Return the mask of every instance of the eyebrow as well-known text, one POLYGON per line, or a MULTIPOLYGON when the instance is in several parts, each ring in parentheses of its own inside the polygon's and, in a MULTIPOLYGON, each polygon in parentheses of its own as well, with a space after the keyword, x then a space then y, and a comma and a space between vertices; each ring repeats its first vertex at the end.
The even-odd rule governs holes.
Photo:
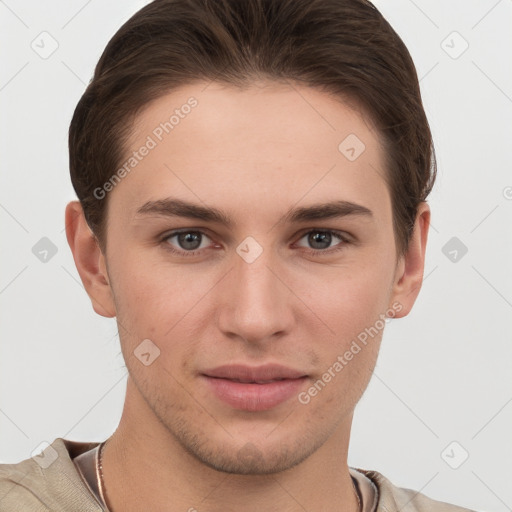
MULTIPOLYGON (((214 207, 204 206, 175 198, 167 198, 147 202, 137 209, 136 215, 154 215, 168 217, 181 217, 222 224, 229 228, 233 227, 235 223, 225 212, 214 207)), ((349 201, 340 200, 316 204, 289 210, 284 214, 282 222, 295 223, 314 221, 353 216, 373 217, 373 212, 366 207, 349 201)))

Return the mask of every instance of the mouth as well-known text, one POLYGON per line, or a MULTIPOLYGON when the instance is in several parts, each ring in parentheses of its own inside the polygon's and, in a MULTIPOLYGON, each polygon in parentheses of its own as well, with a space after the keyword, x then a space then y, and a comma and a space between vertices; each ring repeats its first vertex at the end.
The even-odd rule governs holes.
MULTIPOLYGON (((288 379, 283 378, 268 380, 255 380, 239 379, 233 378, 227 379, 227 378, 224 380, 229 380, 233 382, 238 382, 248 384, 268 384, 273 382, 277 382, 288 379)), ((210 377, 213 378, 223 378, 221 377, 210 377)))
POLYGON ((278 364, 269 364, 253 367, 241 364, 233 364, 220 366, 203 372, 203 374, 209 377, 226 379, 249 383, 266 383, 271 381, 275 381, 289 379, 295 379, 307 376, 304 372, 278 364))
POLYGON ((254 412, 272 409, 298 395, 308 377, 304 372, 279 365, 271 364, 257 367, 251 367, 243 365, 227 365, 208 370, 201 374, 201 377, 215 397, 223 403, 235 409, 254 412))

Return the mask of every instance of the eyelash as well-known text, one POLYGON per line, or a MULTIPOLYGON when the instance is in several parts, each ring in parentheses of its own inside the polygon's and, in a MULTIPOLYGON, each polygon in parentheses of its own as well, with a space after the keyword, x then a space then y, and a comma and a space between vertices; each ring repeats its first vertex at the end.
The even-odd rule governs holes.
MULTIPOLYGON (((311 233, 326 233, 334 236, 340 239, 342 243, 332 248, 323 250, 321 249, 310 249, 304 248, 306 253, 315 256, 326 254, 330 255, 339 251, 344 250, 346 245, 351 243, 349 239, 340 231, 328 229, 310 229, 310 230, 302 234, 300 238, 301 240, 305 236, 311 233)), ((161 240, 164 245, 165 249, 176 255, 191 257, 195 256, 202 252, 205 249, 198 249, 190 251, 178 250, 172 247, 168 242, 169 239, 183 233, 198 233, 207 237, 210 238, 207 234, 200 230, 190 229, 186 229, 182 230, 174 231, 165 235, 161 240)))

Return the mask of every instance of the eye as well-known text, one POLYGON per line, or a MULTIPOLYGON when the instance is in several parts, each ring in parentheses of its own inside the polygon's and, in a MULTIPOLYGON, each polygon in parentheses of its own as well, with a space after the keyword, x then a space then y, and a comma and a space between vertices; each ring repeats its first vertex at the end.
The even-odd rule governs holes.
POLYGON ((312 246, 312 249, 306 251, 312 254, 327 253, 329 254, 344 249, 346 244, 350 243, 348 237, 343 235, 343 233, 333 230, 314 229, 309 231, 303 235, 301 239, 306 238, 306 242, 312 246), (339 243, 333 247, 330 247, 331 243, 337 239, 343 243, 339 243))
MULTIPOLYGON (((194 256, 200 253, 209 246, 204 240, 212 240, 202 230, 189 230, 174 231, 163 236, 161 240, 164 244, 165 249, 174 254, 186 256, 194 256), (176 241, 172 242, 173 238, 176 241)), ((350 239, 341 232, 335 230, 321 229, 315 229, 307 232, 302 235, 301 240, 306 238, 306 243, 311 245, 311 249, 306 247, 305 251, 314 256, 333 253, 344 249, 346 245, 350 243, 350 239), (336 240, 340 241, 337 245, 331 246, 336 240)), ((305 247, 299 243, 298 246, 305 247)))
POLYGON ((175 253, 187 255, 194 255, 202 249, 204 249, 206 246, 201 243, 206 239, 210 238, 201 231, 184 230, 186 231, 178 231, 167 235, 161 240, 166 243, 166 248, 172 252, 175 253), (170 241, 175 238, 178 248, 173 247, 170 241))

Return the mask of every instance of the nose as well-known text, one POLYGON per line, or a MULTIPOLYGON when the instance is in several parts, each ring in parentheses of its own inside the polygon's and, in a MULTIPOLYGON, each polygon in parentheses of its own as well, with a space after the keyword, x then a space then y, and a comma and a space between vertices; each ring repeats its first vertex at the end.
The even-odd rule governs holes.
POLYGON ((219 328, 227 337, 238 338, 252 344, 264 344, 274 340, 278 337, 290 332, 294 321, 294 311, 297 301, 289 287, 281 266, 271 256, 269 250, 263 252, 252 262, 236 254, 234 258, 234 265, 219 291, 218 303, 220 310, 217 317, 219 324, 219 328))

